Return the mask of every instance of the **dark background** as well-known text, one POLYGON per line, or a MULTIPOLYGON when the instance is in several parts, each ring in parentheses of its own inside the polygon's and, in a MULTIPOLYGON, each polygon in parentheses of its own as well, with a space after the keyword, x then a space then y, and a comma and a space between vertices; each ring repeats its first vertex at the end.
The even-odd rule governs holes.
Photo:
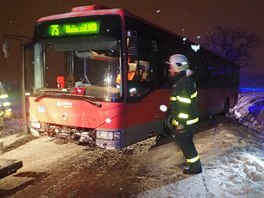
MULTIPOLYGON (((8 34, 28 37, 32 37, 34 25, 39 17, 68 12, 74 7, 83 5, 100 4, 112 8, 118 7, 124 8, 133 13, 154 23, 191 40, 203 46, 203 42, 212 34, 217 26, 230 26, 239 28, 255 34, 260 38, 260 47, 249 50, 252 58, 248 67, 241 67, 241 78, 240 87, 264 87, 264 49, 263 45, 264 36, 263 19, 264 1, 262 0, 175 0, 0 0, 0 43, 2 44, 4 40, 4 34, 8 34)), ((9 54, 8 58, 4 58, 3 53, 0 51, 0 81, 15 86, 19 86, 21 79, 21 56, 20 41, 14 40, 10 40, 8 43, 9 54)))

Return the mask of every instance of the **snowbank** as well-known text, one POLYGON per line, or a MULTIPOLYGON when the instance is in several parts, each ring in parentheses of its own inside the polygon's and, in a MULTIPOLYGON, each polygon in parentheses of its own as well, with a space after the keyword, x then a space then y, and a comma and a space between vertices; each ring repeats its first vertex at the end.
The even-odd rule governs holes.
POLYGON ((240 93, 239 96, 237 105, 234 108, 230 109, 230 116, 236 119, 242 124, 251 129, 255 132, 254 135, 255 135, 263 140, 264 140, 264 92, 247 92, 243 93, 240 93))

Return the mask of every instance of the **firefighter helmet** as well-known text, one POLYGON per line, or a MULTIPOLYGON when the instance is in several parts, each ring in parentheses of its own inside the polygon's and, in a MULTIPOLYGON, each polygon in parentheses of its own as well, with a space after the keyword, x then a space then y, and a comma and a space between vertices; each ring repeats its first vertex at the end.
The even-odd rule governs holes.
POLYGON ((185 70, 189 68, 189 62, 187 57, 181 54, 175 54, 171 56, 170 57, 170 58, 168 62, 167 63, 175 67, 175 69, 177 69, 179 71, 185 70))

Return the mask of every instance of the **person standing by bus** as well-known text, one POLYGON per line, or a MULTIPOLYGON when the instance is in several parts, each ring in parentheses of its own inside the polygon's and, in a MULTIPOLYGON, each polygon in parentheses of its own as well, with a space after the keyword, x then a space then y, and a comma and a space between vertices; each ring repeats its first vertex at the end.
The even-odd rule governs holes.
POLYGON ((4 88, 3 87, 2 83, 0 81, 0 154, 3 153, 4 148, 3 143, 3 132, 4 118, 7 112, 10 112, 11 109, 10 108, 11 103, 9 102, 7 93, 6 92, 4 88))
POLYGON ((187 57, 181 54, 175 54, 170 57, 168 64, 170 64, 169 72, 171 76, 173 81, 172 86, 172 92, 170 98, 171 105, 172 121, 173 129, 175 129, 174 137, 176 141, 180 147, 186 159, 189 168, 184 169, 183 172, 185 174, 197 174, 202 172, 202 166, 200 160, 200 158, 193 141, 193 137, 198 120, 199 120, 197 112, 197 94, 196 85, 191 76, 193 73, 189 68, 189 63, 187 57))

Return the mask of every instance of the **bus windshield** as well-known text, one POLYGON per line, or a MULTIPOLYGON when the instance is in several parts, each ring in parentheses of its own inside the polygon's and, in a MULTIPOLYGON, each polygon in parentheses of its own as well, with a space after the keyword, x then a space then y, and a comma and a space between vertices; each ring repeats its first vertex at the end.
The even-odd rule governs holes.
POLYGON ((70 20, 66 25, 58 22, 58 25, 52 25, 44 23, 38 25, 35 32, 34 53, 34 89, 36 93, 42 90, 66 89, 72 92, 78 88, 82 88, 82 94, 88 97, 103 101, 118 101, 122 96, 122 79, 120 81, 122 68, 121 52, 121 30, 120 23, 112 23, 118 21, 110 18, 108 20, 101 18, 98 24, 98 32, 95 32, 96 28, 93 28, 94 23, 77 23, 73 24, 70 20), (54 26, 57 28, 50 29, 54 26))
POLYGON ((40 68, 40 69, 45 68, 43 74, 43 83, 39 83, 36 88, 67 88, 70 90, 74 90, 74 88, 85 88, 85 95, 112 101, 121 97, 121 84, 116 84, 116 79, 121 70, 120 49, 120 45, 119 41, 112 38, 102 37, 90 41, 87 39, 70 39, 66 38, 53 41, 35 44, 35 69, 40 68))

